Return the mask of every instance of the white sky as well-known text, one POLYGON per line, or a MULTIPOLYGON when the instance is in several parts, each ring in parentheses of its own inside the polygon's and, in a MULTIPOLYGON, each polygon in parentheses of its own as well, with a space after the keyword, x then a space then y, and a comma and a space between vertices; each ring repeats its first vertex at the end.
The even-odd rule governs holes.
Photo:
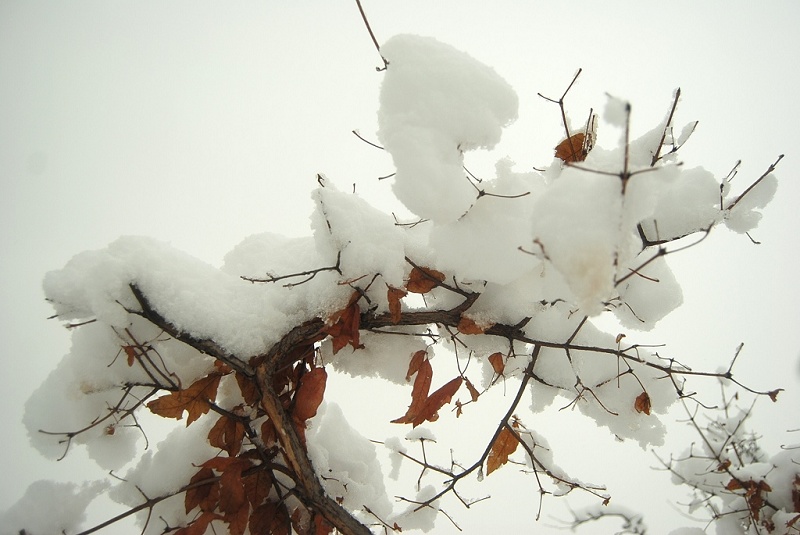
MULTIPOLYGON (((122 234, 152 235, 214 264, 246 235, 269 230, 297 236, 309 233, 310 194, 318 172, 384 206, 390 206, 389 185, 374 178, 393 172, 389 156, 355 139, 352 128, 374 140, 380 62, 353 2, 122 2, 80 1, 65 3, 8 0, 0 3, 0 344, 6 371, 0 380, 5 407, 0 416, 4 437, 0 510, 14 502, 34 479, 84 477, 64 463, 81 464, 80 453, 55 466, 30 450, 20 420, 24 401, 68 349, 68 333, 51 320, 39 286, 45 271, 60 268, 75 252, 101 247, 122 234)), ((800 286, 796 281, 798 201, 798 74, 800 4, 792 1, 755 2, 491 2, 387 0, 364 3, 379 41, 401 32, 431 35, 462 49, 495 68, 520 94, 520 117, 493 154, 466 161, 473 172, 487 176, 497 158, 509 155, 523 169, 548 165, 562 133, 557 108, 535 95, 558 96, 579 66, 585 70, 566 102, 577 122, 605 102, 605 91, 632 102, 634 131, 648 131, 666 112, 675 86, 683 89, 677 124, 699 119, 700 126, 682 153, 687 166, 701 165, 723 177, 738 159, 744 160, 733 186, 742 189, 782 153, 787 155, 778 168, 779 191, 753 236, 762 246, 720 228, 704 245, 669 259, 685 289, 685 305, 640 340, 668 342, 672 355, 699 368, 726 365, 739 341, 746 344, 736 369, 745 383, 759 389, 787 388, 776 405, 760 401, 756 409, 767 447, 799 440, 782 432, 800 426, 796 418, 800 386, 800 286)), ((668 513, 667 501, 650 480, 664 476, 647 471, 653 456, 634 457, 627 445, 615 453, 613 439, 597 444, 590 431, 564 427, 563 437, 549 436, 551 443, 578 444, 560 464, 577 477, 611 484, 614 502, 647 510, 653 531, 662 532, 653 515, 668 513)), ((488 479, 482 489, 496 498, 469 511, 450 505, 461 526, 526 527, 531 512, 499 513, 504 495, 536 494, 533 479, 515 474, 502 489, 488 479)), ((564 511, 551 500, 545 503, 544 518, 564 511)), ((600 145, 613 145, 599 130, 600 145)), ((678 521, 674 514, 660 526, 678 521)))

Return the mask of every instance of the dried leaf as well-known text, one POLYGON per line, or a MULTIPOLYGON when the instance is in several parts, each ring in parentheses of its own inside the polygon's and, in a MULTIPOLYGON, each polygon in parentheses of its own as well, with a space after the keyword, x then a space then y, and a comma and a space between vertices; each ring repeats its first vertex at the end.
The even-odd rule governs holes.
POLYGON ((426 360, 427 352, 426 350, 419 350, 413 354, 410 362, 406 377, 406 381, 409 381, 412 376, 418 371, 422 363, 426 360))
POLYGON ((137 355, 135 346, 125 345, 121 347, 127 355, 127 363, 129 367, 133 366, 135 359, 137 355))
POLYGON ((355 350, 364 347, 360 343, 360 336, 359 332, 360 320, 360 309, 357 302, 360 294, 355 291, 347 306, 333 315, 328 320, 329 325, 323 328, 323 331, 332 337, 332 347, 334 354, 343 348, 349 343, 355 350))
POLYGON ((504 371, 504 367, 503 354, 499 352, 491 354, 488 359, 494 371, 498 375, 502 375, 504 371))
POLYGON ((225 520, 228 524, 228 535, 242 535, 247 527, 249 515, 249 505, 242 476, 242 472, 251 466, 251 461, 244 459, 236 458, 227 464, 219 480, 220 486, 219 510, 223 513, 225 520))
POLYGON ((626 337, 626 335, 622 333, 620 333, 616 336, 615 343, 618 344, 620 343, 622 339, 626 337))
POLYGON ((503 427, 492 445, 487 461, 487 476, 508 461, 508 457, 516 450, 519 442, 515 434, 507 427, 503 427))
POLYGON ((444 281, 445 275, 439 271, 427 268, 414 267, 409 274, 409 279, 406 287, 409 292, 423 294, 428 292, 444 281))
MULTIPOLYGON (((421 360, 416 372, 416 376, 412 391, 412 401, 405 415, 391 422, 392 423, 412 423, 417 414, 421 411, 425 404, 429 391, 432 378, 432 368, 427 358, 421 360)), ((411 359, 413 364, 414 358, 411 359)))
POLYGON ((800 474, 797 474, 793 482, 792 487, 791 495, 794 508, 793 512, 797 512, 800 513, 800 474))
POLYGON ((728 490, 732 491, 736 490, 741 489, 743 488, 741 483, 736 479, 731 479, 728 483, 725 488, 728 490))
MULTIPOLYGON (((191 488, 186 491, 184 500, 185 504, 185 510, 187 514, 196 507, 199 507, 202 512, 213 512, 217 505, 219 497, 219 481, 214 481, 207 484, 200 485, 191 488)), ((202 467, 190 480, 190 485, 198 482, 211 479, 215 476, 213 470, 209 467, 202 467)))
POLYGON ((256 383, 240 373, 236 373, 235 376, 236 380, 243 398, 246 404, 252 406, 256 405, 260 400, 260 395, 256 383))
POLYGON ((579 162, 584 161, 588 153, 584 146, 585 134, 581 132, 572 135, 558 144, 555 149, 555 156, 565 162, 579 162))
POLYGON ((418 414, 414 418, 412 423, 414 427, 422 423, 427 420, 432 422, 438 420, 438 412, 444 404, 449 403, 462 384, 463 380, 460 376, 450 381, 441 387, 428 397, 424 405, 418 414))
POLYGON ((650 415, 651 409, 651 401, 649 396, 647 392, 643 392, 635 399, 634 406, 635 410, 640 413, 644 412, 646 415, 650 415))
POLYGON ((292 415, 295 420, 300 422, 304 422, 316 415, 317 410, 323 399, 327 380, 327 373, 325 368, 319 367, 311 370, 301 377, 294 399, 294 406, 292 415))
POLYGON ((770 398, 773 402, 777 402, 777 397, 780 392, 784 390, 782 389, 778 389, 768 392, 768 394, 770 398))
POLYGON ((149 402, 147 406, 152 412, 160 416, 168 418, 182 419, 184 411, 188 411, 187 426, 209 411, 210 405, 216 398, 216 394, 221 376, 219 373, 213 373, 198 380, 186 389, 176 391, 149 402))
POLYGON ((485 329, 477 324, 473 319, 462 315, 459 321, 457 328, 461 333, 466 334, 483 334, 485 331, 485 329))
POLYGON ((285 505, 272 502, 266 502, 253 510, 249 520, 249 529, 251 534, 289 535, 291 526, 289 516, 286 510, 285 505))
POLYGON ((221 416, 209 432, 208 437, 210 445, 221 449, 227 452, 230 457, 234 457, 239 453, 245 433, 244 425, 239 421, 225 416, 221 416))
POLYGON ((315 530, 313 535, 329 535, 334 532, 334 527, 321 515, 317 514, 314 518, 315 530))
POLYGON ((727 459, 723 461, 718 465, 717 470, 719 472, 723 472, 727 470, 731 465, 731 460, 727 459))
POLYGON ((243 478, 243 484, 245 489, 245 493, 250 505, 254 508, 262 504, 268 498, 272 488, 272 479, 269 472, 265 470, 259 470, 243 478))
POLYGON ((399 323, 401 319, 401 299, 407 295, 406 290, 390 287, 388 287, 387 296, 389 309, 392 323, 395 324, 399 323))
POLYGON ((222 518, 220 516, 209 512, 205 512, 189 524, 188 526, 181 528, 174 532, 174 535, 204 535, 211 521, 222 518))
POLYGON ((466 386, 470 394, 472 401, 475 402, 477 401, 480 394, 474 386, 469 380, 470 379, 466 379, 465 382, 466 382, 466 386))

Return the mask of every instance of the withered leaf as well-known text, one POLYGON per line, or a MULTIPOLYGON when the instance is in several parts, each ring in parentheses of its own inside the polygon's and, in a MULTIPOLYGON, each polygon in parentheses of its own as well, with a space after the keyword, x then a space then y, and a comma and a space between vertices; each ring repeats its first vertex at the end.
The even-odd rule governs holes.
POLYGON ((773 402, 777 402, 777 397, 780 392, 784 390, 782 389, 778 389, 768 392, 768 394, 770 398, 773 402))
POLYGON ((301 377, 294 400, 294 406, 292 415, 296 421, 304 422, 316 415, 317 410, 323 399, 327 380, 327 373, 325 368, 319 367, 311 370, 301 377))
POLYGON ((485 329, 477 324, 473 319, 462 315, 459 321, 457 328, 461 333, 466 334, 483 334, 485 331, 485 329))
POLYGON ((513 454, 517 447, 519 442, 516 436, 509 428, 504 426, 492 445, 487 461, 487 476, 508 461, 508 457, 513 454))
POLYGON ((131 345, 123 345, 122 348, 127 356, 127 363, 129 367, 133 366, 135 359, 137 355, 136 351, 136 347, 131 345))
POLYGON ((497 352, 490 355, 488 359, 494 371, 498 376, 503 374, 504 368, 503 353, 497 352))
POLYGON ((315 530, 313 535, 329 535, 334 532, 334 527, 321 515, 317 514, 314 518, 315 530))
POLYGON ((408 294, 405 290, 391 287, 388 287, 387 296, 389 309, 392 323, 395 324, 399 323, 401 319, 401 299, 408 294))
POLYGON ((208 437, 210 445, 221 449, 227 452, 230 457, 234 457, 239 453, 245 433, 244 425, 239 421, 225 416, 221 416, 209 432, 208 437))
POLYGON ((220 516, 210 512, 204 512, 190 524, 188 526, 181 528, 174 532, 175 535, 204 535, 211 521, 222 518, 220 516))
POLYGON ((585 136, 584 132, 580 132, 572 135, 559 143, 555 149, 555 156, 565 162, 569 162, 571 163, 584 161, 588 153, 584 146, 585 136))
POLYGON ((209 411, 210 405, 216 398, 216 394, 221 376, 219 373, 213 373, 200 379, 185 389, 176 391, 149 402, 146 406, 154 413, 160 416, 168 418, 182 419, 184 410, 188 413, 187 426, 209 411))
POLYGON ((412 422, 413 428, 427 420, 432 422, 438 420, 438 412, 444 404, 449 403, 462 384, 463 380, 460 376, 453 379, 441 387, 429 396, 419 413, 414 417, 412 422))
POLYGON ((268 497, 270 493, 272 485, 272 479, 269 472, 265 470, 258 470, 242 478, 246 496, 252 507, 255 508, 263 503, 268 497))
POLYGON ((406 381, 409 381, 412 376, 417 372, 422 364, 426 360, 427 354, 427 350, 418 350, 413 354, 411 359, 409 365, 406 377, 406 381))
POLYGON ((640 413, 644 412, 646 415, 650 415, 651 409, 651 401, 649 396, 647 392, 643 392, 635 398, 634 406, 635 410, 640 413))
POLYGON ((475 402, 477 401, 480 394, 468 378, 464 381, 466 382, 466 386, 470 394, 472 401, 475 402))
POLYGON ((272 502, 266 502, 253 510, 249 520, 249 528, 251 534, 262 534, 289 535, 290 531, 290 518, 283 503, 279 504, 272 502))
MULTIPOLYGON (((405 415, 391 422, 392 423, 412 423, 417 414, 421 411, 427 399, 432 379, 432 368, 427 358, 422 358, 417 368, 415 381, 412 390, 412 400, 405 415)), ((412 364, 414 364, 414 358, 412 358, 412 364)), ((419 353, 418 351, 415 356, 419 353)))
MULTIPOLYGON (((210 512, 216 508, 219 497, 219 481, 214 481, 207 484, 200 485, 191 488, 186 491, 184 500, 185 504, 185 510, 187 514, 196 507, 199 507, 201 511, 210 512)), ((194 484, 203 481, 208 480, 215 477, 213 470, 209 467, 202 467, 190 480, 190 484, 194 484)))
POLYGON ((236 372, 235 377, 243 398, 246 404, 252 406, 257 404, 260 400, 260 395, 255 382, 242 374, 236 372))
POLYGON ((332 347, 334 354, 343 348, 349 343, 355 350, 364 347, 360 343, 360 335, 359 331, 360 323, 360 309, 357 302, 360 294, 355 291, 347 306, 333 315, 328 320, 329 325, 322 330, 332 337, 332 347))
POLYGON ((242 472, 251 466, 251 462, 245 459, 235 458, 226 465, 220 478, 220 490, 219 509, 223 514, 225 521, 229 524, 228 533, 232 535, 242 535, 247 527, 249 507, 242 476, 242 472))
POLYGON ((793 482, 792 487, 791 495, 794 508, 793 512, 797 512, 800 513, 800 474, 797 474, 793 482))
POLYGON ((410 273, 406 287, 409 292, 423 294, 428 292, 444 281, 445 277, 443 273, 433 269, 417 267, 413 267, 410 273))

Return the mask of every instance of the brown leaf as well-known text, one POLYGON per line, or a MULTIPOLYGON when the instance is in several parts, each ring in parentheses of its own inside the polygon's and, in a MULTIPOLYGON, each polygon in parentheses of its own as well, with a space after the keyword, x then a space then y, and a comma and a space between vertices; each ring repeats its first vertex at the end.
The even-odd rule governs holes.
POLYGON ((634 406, 635 410, 640 413, 644 412, 646 415, 650 415, 651 409, 651 401, 649 396, 647 392, 643 392, 635 399, 634 406))
MULTIPOLYGON (((187 514, 196 507, 199 507, 201 511, 208 512, 214 511, 217 505, 219 497, 219 481, 214 481, 210 483, 201 485, 188 489, 185 493, 185 510, 187 514)), ((202 467, 190 480, 190 484, 197 483, 215 477, 213 470, 209 467, 202 467)))
POLYGON ((245 426, 239 421, 225 416, 221 416, 209 432, 208 437, 210 445, 221 449, 227 452, 230 457, 234 457, 239 453, 245 433, 245 426))
POLYGON ((797 512, 800 513, 800 474, 797 474, 793 482, 792 487, 791 495, 794 508, 793 512, 797 512))
POLYGON ((487 461, 487 476, 508 461, 508 457, 515 451, 519 443, 515 434, 507 427, 504 426, 492 445, 487 461))
POLYGON ((584 146, 585 134, 581 132, 572 135, 558 144, 555 149, 555 156, 560 159, 566 162, 579 162, 584 161, 588 153, 584 146))
POLYGON ((497 352, 490 355, 488 359, 494 371, 498 375, 502 375, 504 370, 503 353, 497 352))
POLYGON ((472 401, 475 402, 477 401, 480 394, 474 386, 469 380, 470 379, 466 379, 465 382, 466 382, 466 386, 470 394, 472 401))
POLYGON ((168 418, 182 419, 184 411, 188 411, 187 426, 209 411, 211 403, 215 400, 217 390, 221 376, 219 373, 213 373, 198 380, 186 389, 176 391, 149 402, 147 406, 152 412, 160 416, 168 418))
POLYGON ((285 505, 272 502, 266 502, 253 510, 249 520, 250 534, 290 535, 290 519, 285 507, 285 505))
POLYGON ((770 398, 773 402, 777 402, 777 397, 780 392, 784 390, 782 389, 778 389, 768 392, 768 394, 770 398))
POLYGON ((473 319, 462 315, 459 321, 457 328, 461 333, 466 334, 483 334, 485 331, 485 329, 477 324, 473 319))
POLYGON ((233 374, 234 375, 245 403, 252 406, 256 405, 260 400, 260 395, 255 382, 240 373, 233 374))
POLYGON ((427 420, 432 422, 438 420, 438 412, 444 404, 449 403, 462 384, 463 380, 460 376, 450 381, 441 387, 427 398, 424 405, 418 413, 414 417, 412 422, 413 428, 427 420))
POLYGON ((121 347, 127 355, 127 363, 129 367, 133 366, 135 359, 137 355, 136 351, 136 347, 131 345, 125 345, 121 347))
POLYGON ((333 315, 328 320, 329 325, 323 328, 323 331, 332 337, 332 347, 334 354, 343 348, 349 343, 355 350, 364 347, 360 343, 360 335, 359 331, 360 323, 360 309, 357 302, 360 296, 359 292, 354 292, 347 306, 333 315))
POLYGON ((401 299, 407 295, 407 291, 398 288, 388 287, 387 296, 389 309, 392 323, 395 324, 399 323, 401 319, 401 299))
MULTIPOLYGON (((416 372, 417 375, 412 390, 412 401, 405 415, 395 420, 390 423, 412 423, 417 414, 421 411, 425 404, 430 388, 432 377, 432 368, 428 359, 423 357, 416 372)), ((412 365, 415 359, 412 358, 412 365)), ((418 351, 415 356, 419 353, 418 351)))
POLYGON ((248 460, 236 458, 226 464, 219 481, 220 489, 219 510, 223 513, 225 521, 228 522, 228 535, 242 535, 246 529, 248 521, 249 505, 242 476, 242 472, 253 464, 248 460))
POLYGON ((316 415, 317 410, 323 399, 327 380, 327 373, 325 368, 319 367, 311 370, 301 377, 294 399, 294 407, 292 413, 293 418, 297 421, 304 422, 316 415))
POLYGON ((179 529, 173 533, 176 535, 204 535, 211 521, 222 518, 220 516, 209 512, 204 512, 187 526, 179 529))
POLYGON ((414 267, 409 274, 409 279, 406 287, 409 292, 423 294, 428 292, 444 281, 445 275, 441 272, 428 268, 414 267))
POLYGON ((427 354, 427 350, 419 350, 414 353, 410 361, 409 366, 406 377, 406 381, 409 381, 412 376, 417 372, 422 364, 426 360, 427 354))
POLYGON ((741 489, 743 488, 741 483, 736 479, 731 479, 728 483, 725 488, 728 490, 732 491, 736 490, 741 489))
POLYGON ((617 345, 618 344, 620 343, 622 339, 626 337, 626 335, 622 333, 619 333, 616 337, 615 341, 617 345))
POLYGON ((731 460, 727 459, 723 461, 718 465, 717 470, 719 472, 723 472, 727 470, 731 465, 731 460))
POLYGON ((325 519, 322 515, 317 514, 314 518, 315 528, 314 535, 328 535, 333 533, 334 529, 332 525, 328 522, 325 519))
POLYGON ((252 507, 254 508, 263 503, 269 496, 272 486, 272 479, 269 472, 265 470, 259 470, 242 478, 246 496, 252 507))

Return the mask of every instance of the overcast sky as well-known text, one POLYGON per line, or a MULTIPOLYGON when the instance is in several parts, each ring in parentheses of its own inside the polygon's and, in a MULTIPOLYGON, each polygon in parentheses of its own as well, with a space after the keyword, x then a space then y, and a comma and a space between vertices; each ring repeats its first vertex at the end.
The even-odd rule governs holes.
MULTIPOLYGON (((268 230, 295 236, 307 234, 316 173, 323 173, 343 190, 352 188, 382 207, 393 207, 388 183, 375 178, 393 171, 390 157, 353 137, 353 129, 374 140, 381 63, 352 1, 244 2, 82 1, 52 2, 3 0, 0 4, 0 347, 6 372, 2 375, 4 448, 0 510, 14 502, 35 478, 75 478, 76 470, 44 461, 30 450, 20 421, 24 401, 69 348, 68 333, 54 321, 41 293, 41 278, 81 250, 99 248, 124 234, 151 235, 218 266, 226 252, 247 235, 268 230)), ((579 66, 585 70, 566 101, 576 121, 604 105, 607 92, 632 102, 633 133, 650 130, 667 112, 674 88, 683 88, 676 122, 701 121, 682 154, 687 166, 701 165, 721 178, 741 159, 734 188, 743 189, 782 153, 778 193, 753 236, 761 245, 720 228, 702 246, 669 258, 685 291, 685 305, 639 340, 666 342, 675 356, 698 367, 726 366, 739 342, 746 344, 736 368, 742 381, 758 389, 786 388, 777 405, 762 401, 756 406, 766 445, 774 448, 793 440, 784 430, 800 427, 795 414, 800 398, 800 286, 797 282, 800 106, 797 102, 800 6, 797 2, 561 2, 365 1, 364 6, 380 42, 397 33, 428 34, 464 50, 493 67, 519 92, 520 116, 493 154, 468 157, 467 164, 477 175, 490 176, 495 159, 509 155, 521 170, 549 165, 562 132, 557 108, 536 95, 559 96, 579 66)), ((570 473, 602 482, 609 473, 595 468, 598 452, 615 446, 611 440, 599 445, 587 442, 570 473)), ((476 508, 455 511, 464 527, 487 515, 476 508)), ((628 499, 642 498, 641 487, 654 474, 642 471, 628 499)), ((513 478, 515 493, 535 489, 532 479, 513 478)), ((599 144, 613 147, 614 139, 605 139, 599 130, 599 144)), ((624 478, 615 497, 631 490, 624 478)), ((641 455, 642 468, 654 462, 652 456, 641 455)))

